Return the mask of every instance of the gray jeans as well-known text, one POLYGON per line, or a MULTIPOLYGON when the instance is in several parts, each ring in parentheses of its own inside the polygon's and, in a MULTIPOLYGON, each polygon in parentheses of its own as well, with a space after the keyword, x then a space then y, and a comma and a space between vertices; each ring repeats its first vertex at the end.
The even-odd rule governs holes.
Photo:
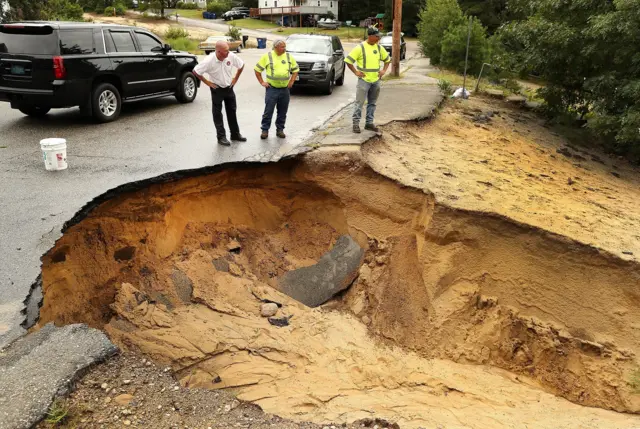
POLYGON ((362 79, 359 79, 357 84, 356 97, 356 101, 353 114, 353 123, 359 125, 362 117, 362 110, 366 99, 367 102, 366 117, 366 124, 374 124, 374 116, 376 108, 376 103, 380 93, 381 83, 380 79, 374 83, 369 83, 362 79))

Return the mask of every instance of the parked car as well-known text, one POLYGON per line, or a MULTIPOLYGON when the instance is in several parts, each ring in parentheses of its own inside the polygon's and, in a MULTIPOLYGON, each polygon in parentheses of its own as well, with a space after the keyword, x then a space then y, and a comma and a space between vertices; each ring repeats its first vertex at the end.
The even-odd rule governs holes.
POLYGON ((117 120, 123 103, 174 95, 181 103, 191 103, 196 97, 200 81, 191 73, 198 61, 194 55, 172 50, 170 45, 165 44, 155 35, 141 28, 106 24, 51 22, 26 22, 20 23, 0 24, 0 101, 9 102, 12 108, 17 109, 27 115, 37 117, 46 115, 52 108, 67 108, 77 106, 86 114, 91 114, 99 123, 117 120))
POLYGON ((248 10, 232 10, 225 12, 222 16, 222 18, 226 21, 234 20, 239 19, 243 19, 249 17, 250 14, 248 10))
MULTIPOLYGON (((384 47, 387 52, 392 56, 393 40, 393 34, 391 31, 381 38, 379 44, 384 47)), ((406 43, 404 37, 404 33, 401 33, 400 59, 403 60, 406 58, 406 43)))
POLYGON ((326 94, 331 94, 335 86, 343 86, 345 75, 344 49, 338 36, 306 34, 294 34, 286 38, 287 50, 295 59, 299 65, 300 71, 293 87, 314 87, 319 88, 326 94))
POLYGON ((229 45, 229 50, 239 53, 241 52, 242 45, 242 41, 237 41, 228 36, 210 36, 205 40, 198 45, 198 49, 203 50, 207 55, 215 51, 215 46, 217 42, 221 40, 227 42, 229 45))
POLYGON ((341 26, 341 22, 330 18, 322 18, 317 22, 317 26, 318 28, 331 29, 337 29, 341 26))

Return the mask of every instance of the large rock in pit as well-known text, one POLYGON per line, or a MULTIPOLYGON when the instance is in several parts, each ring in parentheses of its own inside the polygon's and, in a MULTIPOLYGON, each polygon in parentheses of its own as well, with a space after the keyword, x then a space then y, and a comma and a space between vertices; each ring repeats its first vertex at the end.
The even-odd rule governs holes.
POLYGON ((349 287, 356 277, 364 258, 364 250, 349 236, 344 235, 339 238, 333 248, 321 257, 317 264, 287 272, 279 280, 278 284, 280 291, 294 299, 310 307, 316 307, 326 302, 334 296, 349 287))

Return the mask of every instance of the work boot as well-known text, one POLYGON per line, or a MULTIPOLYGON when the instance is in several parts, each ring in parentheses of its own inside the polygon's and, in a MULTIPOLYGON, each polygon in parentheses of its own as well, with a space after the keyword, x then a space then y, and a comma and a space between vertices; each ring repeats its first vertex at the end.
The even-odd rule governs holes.
POLYGON ((366 124, 365 126, 365 130, 369 130, 377 133, 380 132, 380 129, 373 124, 366 124))
POLYGON ((278 138, 286 138, 286 136, 283 130, 277 130, 277 133, 276 134, 278 138))
POLYGON ((223 136, 218 138, 218 144, 226 146, 230 146, 231 144, 231 142, 225 137, 227 136, 223 136))
POLYGON ((268 138, 268 131, 262 131, 261 135, 260 136, 261 140, 262 138, 263 140, 268 138))
POLYGON ((248 141, 246 140, 248 139, 240 134, 232 136, 231 135, 231 140, 233 141, 244 142, 248 141))
POLYGON ((353 124, 353 133, 361 133, 361 130, 359 125, 357 124, 353 124))

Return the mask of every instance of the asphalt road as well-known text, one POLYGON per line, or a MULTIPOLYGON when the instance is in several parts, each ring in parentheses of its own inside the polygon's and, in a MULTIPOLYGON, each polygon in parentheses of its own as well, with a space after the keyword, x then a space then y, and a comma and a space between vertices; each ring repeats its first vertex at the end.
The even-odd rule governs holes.
POLYGON ((320 125, 354 98, 356 78, 348 71, 344 87, 337 87, 331 96, 308 93, 293 93, 286 129, 288 137, 285 141, 275 138, 275 129, 267 141, 259 140, 260 126, 265 90, 258 85, 251 69, 265 50, 244 50, 241 55, 248 65, 237 87, 238 114, 241 131, 249 140, 245 143, 235 143, 230 147, 218 146, 211 114, 211 102, 208 88, 203 85, 193 104, 181 105, 173 97, 126 105, 119 120, 109 124, 96 124, 80 116, 78 109, 53 110, 45 119, 32 119, 9 107, 8 103, 0 103, 0 224, 0 347, 21 331, 14 329, 21 320, 19 313, 30 286, 40 273, 40 258, 54 243, 64 222, 72 217, 84 204, 108 190, 122 184, 178 170, 195 168, 251 158, 274 158, 300 144, 315 126, 320 125), (69 170, 55 172, 45 172, 39 141, 51 137, 67 138, 69 170))

